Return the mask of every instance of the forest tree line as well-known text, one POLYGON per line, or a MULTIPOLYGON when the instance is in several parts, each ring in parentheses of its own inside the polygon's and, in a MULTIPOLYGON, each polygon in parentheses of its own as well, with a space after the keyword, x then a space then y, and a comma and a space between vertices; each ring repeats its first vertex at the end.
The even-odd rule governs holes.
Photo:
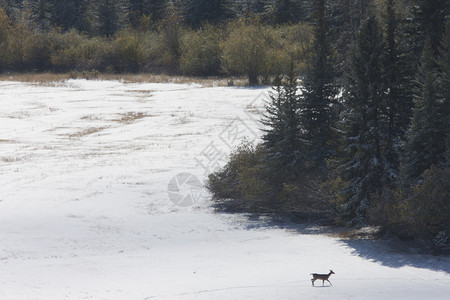
MULTIPOLYGON (((66 72, 98 74, 98 72, 121 73, 143 72, 177 74, 192 76, 246 76, 251 84, 266 83, 274 75, 287 73, 290 63, 294 64, 300 75, 304 73, 313 38, 311 22, 314 9, 313 0, 129 0, 0 0, 0 73, 11 72, 66 72)), ((349 46, 367 5, 368 0, 341 0, 329 2, 331 29, 340 69, 345 69, 349 46)), ((408 11, 411 5, 406 0, 397 2, 397 11, 408 11)), ((376 0, 379 7, 383 1, 376 0)))
POLYGON ((175 10, 182 19, 184 24, 191 27, 199 27, 205 23, 218 24, 236 18, 251 14, 258 14, 272 24, 296 23, 307 18, 309 14, 310 0, 304 0, 94 0, 90 1, 82 0, 1 0, 0 4, 11 18, 17 21, 36 24, 40 30, 46 30, 53 27, 57 27, 64 31, 73 29, 93 35, 108 36, 132 24, 136 24, 143 15, 148 16, 156 23, 168 17, 168 13, 175 10))
POLYGON ((350 226, 378 225, 382 233, 392 233, 404 239, 417 241, 429 251, 435 253, 448 253, 450 249, 450 222, 449 111, 450 25, 447 0, 420 0, 404 2, 396 0, 368 1, 337 1, 315 0, 311 16, 314 38, 304 73, 300 74, 301 86, 298 81, 299 76, 293 64, 285 75, 275 77, 273 90, 263 118, 264 129, 261 143, 257 145, 245 144, 235 150, 224 168, 210 175, 208 185, 218 210, 276 216, 285 216, 350 226), (333 5, 337 3, 351 3, 358 8, 350 13, 344 10, 336 16, 333 5), (339 19, 339 31, 335 31, 339 19))
POLYGON ((307 52, 312 40, 311 27, 308 23, 308 1, 259 1, 203 0, 179 1, 157 0, 99 0, 95 1, 63 0, 0 0, 0 72, 41 72, 45 71, 60 72, 84 71, 120 73, 131 72, 145 72, 205 76, 215 75, 246 76, 252 85, 266 80, 272 75, 285 72, 286 66, 293 60, 299 69, 305 64, 307 52))

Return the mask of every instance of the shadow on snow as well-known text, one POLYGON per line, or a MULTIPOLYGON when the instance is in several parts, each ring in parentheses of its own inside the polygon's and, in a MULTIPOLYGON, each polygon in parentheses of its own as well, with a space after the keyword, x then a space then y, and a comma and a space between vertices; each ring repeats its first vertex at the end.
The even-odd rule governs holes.
POLYGON ((352 255, 392 268, 400 268, 406 266, 443 272, 450 274, 450 256, 435 256, 428 254, 420 253, 419 247, 415 244, 410 242, 401 241, 393 237, 389 238, 373 239, 349 239, 340 237, 339 233, 351 230, 352 229, 327 226, 311 223, 303 223, 299 224, 285 218, 274 218, 270 216, 261 217, 260 215, 252 214, 237 214, 246 219, 242 224, 246 230, 270 228, 276 228, 293 232, 304 235, 328 235, 342 243, 343 247, 348 247, 351 251, 352 255))

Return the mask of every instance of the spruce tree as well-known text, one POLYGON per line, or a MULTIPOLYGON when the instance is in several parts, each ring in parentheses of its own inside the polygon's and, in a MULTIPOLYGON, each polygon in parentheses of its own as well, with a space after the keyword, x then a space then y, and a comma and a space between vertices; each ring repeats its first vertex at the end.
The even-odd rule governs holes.
POLYGON ((310 65, 303 81, 301 109, 302 128, 305 134, 305 138, 308 142, 309 148, 308 154, 309 160, 316 162, 319 166, 326 166, 326 159, 333 155, 333 150, 336 146, 335 139, 336 133, 334 129, 335 116, 334 109, 338 92, 335 81, 333 53, 329 38, 329 23, 327 19, 326 4, 327 0, 315 0, 315 14, 314 18, 316 23, 315 30, 315 39, 313 45, 314 51, 310 65))
POLYGON ((164 18, 165 11, 168 1, 164 0, 129 0, 129 4, 130 10, 131 18, 135 23, 143 15, 151 16, 152 21, 157 22, 164 18))
POLYGON ((406 141, 404 145, 404 153, 402 159, 402 178, 407 186, 414 185, 421 179, 422 173, 433 165, 437 165, 445 161, 445 156, 447 137, 448 116, 445 112, 448 100, 440 97, 438 81, 438 66, 434 57, 434 52, 431 39, 426 39, 416 80, 417 84, 414 96, 414 105, 413 116, 411 122, 411 126, 408 131, 406 141))
POLYGON ((388 119, 384 112, 385 101, 384 94, 383 73, 381 61, 383 52, 383 42, 380 29, 375 17, 371 16, 362 25, 354 54, 352 65, 352 71, 348 79, 345 98, 346 111, 343 117, 343 129, 345 133, 345 139, 344 143, 346 148, 339 170, 342 178, 348 183, 343 192, 346 202, 343 208, 343 218, 351 224, 363 224, 366 220, 367 211, 371 206, 371 199, 374 194, 380 194, 385 186, 391 182, 396 171, 387 157, 385 151, 390 138, 386 136, 388 123, 388 119))
POLYGON ((236 0, 238 1, 234 1, 233 6, 234 13, 237 17, 248 16, 252 14, 257 14, 261 16, 265 15, 265 8, 266 0, 236 0))
POLYGON ((447 118, 443 120, 444 124, 446 127, 446 139, 445 137, 446 145, 445 164, 449 167, 450 157, 450 21, 447 21, 446 26, 446 30, 444 36, 442 40, 440 51, 440 58, 438 62, 440 67, 440 72, 438 77, 438 81, 439 99, 443 106, 442 113, 447 118))
POLYGON ((414 21, 417 23, 416 33, 420 40, 418 47, 422 48, 424 44, 425 39, 429 39, 430 46, 434 55, 437 55, 441 40, 442 37, 445 30, 445 26, 446 18, 448 18, 448 10, 450 5, 450 1, 446 0, 415 0, 416 4, 416 8, 414 21))
POLYGON ((408 52, 414 68, 414 73, 418 72, 418 68, 426 39, 430 39, 430 44, 434 57, 438 59, 438 54, 441 38, 445 30, 445 21, 448 15, 449 4, 450 0, 411 0, 412 11, 407 19, 409 20, 405 25, 405 40, 409 47, 408 52))
POLYGON ((385 46, 383 58, 383 66, 386 102, 384 108, 384 112, 388 118, 387 137, 389 140, 387 143, 386 156, 398 171, 399 165, 399 150, 404 140, 404 137, 409 126, 413 104, 412 103, 413 78, 414 68, 406 52, 406 48, 401 42, 401 34, 394 6, 394 0, 386 0, 386 19, 385 46))
POLYGON ((54 15, 54 5, 52 1, 46 0, 38 0, 34 1, 28 0, 23 1, 23 7, 24 11, 28 12, 31 23, 35 26, 37 26, 37 29, 43 31, 47 30, 51 27, 54 15))
POLYGON ((15 12, 19 10, 21 5, 23 1, 21 0, 0 0, 0 6, 3 8, 6 13, 10 18, 13 17, 14 13, 15 12))
POLYGON ((57 26, 61 27, 65 31, 69 30, 73 28, 80 31, 84 31, 88 30, 88 5, 87 0, 62 0, 60 1, 56 1, 55 6, 55 16, 54 21, 57 26))
POLYGON ((331 25, 333 37, 333 45, 336 52, 336 63, 337 79, 340 85, 345 85, 346 76, 344 75, 350 72, 352 48, 356 42, 357 31, 358 31, 366 13, 368 7, 372 5, 373 0, 332 0, 330 4, 331 25))
POLYGON ((282 170, 281 174, 291 179, 295 178, 299 167, 304 160, 302 146, 304 143, 302 136, 299 112, 300 104, 300 98, 298 93, 297 78, 291 73, 283 79, 278 79, 273 92, 270 96, 271 100, 266 107, 266 113, 262 122, 265 126, 264 133, 262 138, 267 151, 267 159, 269 168, 279 171, 282 170))
POLYGON ((295 0, 272 0, 266 2, 265 8, 266 12, 275 24, 295 23, 299 21, 301 17, 302 12, 302 8, 303 1, 295 0))
POLYGON ((262 123, 265 127, 263 130, 264 133, 262 137, 263 142, 266 148, 273 149, 283 138, 283 134, 282 136, 283 129, 282 102, 284 97, 284 93, 282 85, 282 80, 281 76, 277 76, 274 80, 272 90, 269 95, 270 95, 270 102, 267 103, 265 107, 266 111, 263 118, 262 123))
POLYGON ((113 35, 116 31, 124 27, 128 20, 129 15, 128 4, 126 0, 101 0, 91 4, 93 8, 91 8, 93 15, 92 17, 93 21, 93 26, 97 34, 104 36, 109 36, 113 35))
POLYGON ((194 27, 198 27, 204 23, 207 22, 207 23, 216 24, 226 20, 233 16, 233 12, 230 0, 190 0, 185 2, 184 15, 184 21, 194 27))
POLYGON ((446 24, 446 30, 441 43, 440 52, 440 58, 438 61, 440 68, 439 84, 440 96, 441 100, 446 106, 450 104, 450 20, 448 20, 446 24))

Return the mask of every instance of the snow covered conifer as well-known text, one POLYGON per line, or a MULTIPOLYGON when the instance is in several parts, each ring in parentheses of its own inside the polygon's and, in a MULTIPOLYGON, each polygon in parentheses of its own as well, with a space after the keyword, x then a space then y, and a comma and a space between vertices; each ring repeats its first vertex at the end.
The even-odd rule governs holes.
POLYGON ((365 12, 373 1, 345 0, 333 0, 329 2, 330 8, 330 19, 332 22, 331 31, 332 29, 333 43, 334 49, 336 52, 336 63, 337 80, 343 85, 345 84, 346 74, 350 71, 352 46, 355 42, 357 32, 364 18, 365 12))
POLYGON ((418 46, 423 47, 425 40, 429 40, 430 45, 434 55, 437 55, 441 39, 442 36, 445 30, 445 23, 448 18, 449 0, 416 0, 415 15, 415 21, 418 26, 416 34, 420 40, 418 46))
POLYGON ((271 100, 266 107, 266 113, 262 122, 266 127, 262 138, 267 149, 267 158, 271 167, 282 169, 284 173, 294 176, 295 171, 303 160, 302 144, 303 144, 299 112, 300 104, 300 98, 298 92, 297 79, 292 72, 284 79, 278 78, 274 88, 274 92, 271 93, 271 100))
POLYGON ((333 108, 337 97, 338 92, 335 82, 334 64, 332 50, 329 38, 329 26, 327 18, 326 5, 327 0, 315 0, 315 19, 316 23, 315 34, 315 38, 313 46, 314 51, 308 71, 303 81, 301 111, 302 125, 305 133, 305 137, 309 142, 310 146, 310 150, 308 155, 311 160, 322 166, 326 164, 325 160, 331 156, 335 147, 335 140, 336 133, 333 129, 335 120, 333 108))
POLYGON ((388 122, 386 137, 389 139, 386 144, 387 148, 385 150, 387 158, 397 171, 399 168, 399 163, 400 149, 405 137, 406 132, 409 127, 413 103, 412 102, 413 94, 412 92, 414 84, 413 78, 414 70, 413 64, 407 54, 406 46, 402 43, 401 38, 402 33, 398 27, 398 19, 394 5, 394 0, 386 0, 386 27, 384 49, 382 60, 384 83, 385 102, 384 109, 388 122))
POLYGON ((54 17, 53 12, 54 14, 54 3, 50 1, 43 0, 39 0, 33 1, 27 0, 23 2, 24 11, 28 10, 29 14, 30 21, 34 23, 38 30, 43 30, 43 31, 47 30, 51 27, 52 21, 54 17))
POLYGON ((415 185, 422 175, 424 171, 433 165, 442 163, 445 159, 447 124, 447 117, 445 110, 443 99, 439 99, 438 84, 438 69, 432 47, 431 40, 427 38, 423 51, 417 76, 417 86, 414 97, 414 110, 410 128, 407 134, 407 139, 404 145, 404 153, 402 159, 402 178, 408 184, 415 185))
POLYGON ((447 21, 445 34, 442 40, 440 51, 440 58, 438 62, 440 67, 440 72, 438 77, 439 89, 439 97, 442 104, 443 108, 442 112, 444 116, 444 126, 446 126, 446 151, 445 158, 447 167, 450 159, 450 96, 450 21, 447 21))
POLYGON ((271 101, 267 103, 265 108, 266 110, 262 123, 267 127, 263 130, 264 132, 262 138, 266 147, 269 148, 273 148, 282 138, 282 130, 283 126, 282 119, 282 107, 283 93, 282 80, 281 76, 277 76, 274 80, 274 85, 270 94, 271 101))
POLYGON ((353 59, 352 71, 348 79, 345 98, 346 110, 344 117, 343 128, 345 135, 344 145, 346 149, 339 169, 342 177, 348 183, 344 191, 345 202, 343 209, 344 213, 343 218, 352 224, 361 224, 365 222, 367 210, 371 207, 371 195, 382 193, 382 189, 392 181, 395 170, 386 156, 385 150, 390 139, 386 136, 388 120, 384 110, 385 103, 383 77, 381 60, 383 51, 383 42, 381 33, 376 17, 370 16, 361 26, 353 59))

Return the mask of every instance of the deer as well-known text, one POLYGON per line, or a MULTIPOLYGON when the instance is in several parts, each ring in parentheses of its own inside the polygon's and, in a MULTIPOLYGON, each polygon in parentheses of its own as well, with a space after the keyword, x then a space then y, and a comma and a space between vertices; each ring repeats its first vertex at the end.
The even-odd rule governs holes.
POLYGON ((315 280, 319 280, 318 279, 323 281, 323 286, 325 280, 327 281, 332 285, 330 281, 328 280, 331 275, 331 274, 335 274, 331 269, 330 272, 327 274, 320 274, 314 273, 310 274, 314 277, 310 280, 312 281, 312 286, 314 286, 314 285, 315 280))

